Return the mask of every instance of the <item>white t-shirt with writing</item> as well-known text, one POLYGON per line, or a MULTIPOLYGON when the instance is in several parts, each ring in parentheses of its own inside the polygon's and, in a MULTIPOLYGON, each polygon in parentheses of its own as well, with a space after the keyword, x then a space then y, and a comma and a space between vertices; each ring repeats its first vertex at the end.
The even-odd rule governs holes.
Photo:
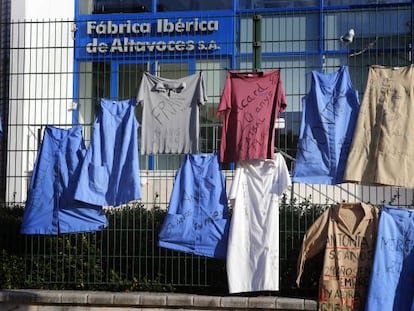
POLYGON ((168 79, 152 75, 146 72, 143 76, 137 97, 137 103, 141 102, 143 106, 142 123, 141 144, 140 153, 145 154, 174 153, 177 154, 194 153, 198 152, 199 132, 199 105, 205 104, 207 100, 206 90, 202 73, 198 73, 178 79, 168 79))

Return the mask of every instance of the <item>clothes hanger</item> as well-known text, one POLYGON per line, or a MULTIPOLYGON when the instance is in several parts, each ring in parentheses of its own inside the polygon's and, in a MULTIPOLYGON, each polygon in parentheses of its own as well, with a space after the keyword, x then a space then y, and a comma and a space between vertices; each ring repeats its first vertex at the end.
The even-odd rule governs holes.
POLYGON ((263 70, 253 69, 249 71, 240 71, 242 70, 227 68, 226 66, 225 70, 231 75, 235 75, 246 74, 248 78, 250 74, 250 77, 257 76, 262 76, 264 75, 264 71, 263 70))

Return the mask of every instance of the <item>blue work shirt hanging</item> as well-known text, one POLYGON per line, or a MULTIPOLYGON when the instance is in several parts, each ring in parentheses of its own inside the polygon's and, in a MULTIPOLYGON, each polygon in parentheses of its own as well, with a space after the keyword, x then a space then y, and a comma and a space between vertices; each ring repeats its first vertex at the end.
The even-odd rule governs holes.
POLYGON ((297 149, 296 160, 293 172, 292 181, 301 183, 320 184, 335 184, 342 183, 346 164, 360 106, 358 92, 353 88, 347 67, 343 66, 334 73, 323 73, 312 71, 311 89, 307 95, 302 98, 303 107, 300 134, 297 149))
POLYGON ((170 249, 209 257, 220 258, 226 258, 229 222, 226 190, 224 176, 220 170, 217 154, 187 154, 176 175, 168 210, 159 234, 159 246, 170 249))
POLYGON ((59 233, 75 233, 101 230, 107 226, 107 220, 101 206, 92 205, 74 200, 74 194, 82 162, 86 153, 86 148, 84 144, 81 127, 77 126, 66 130, 47 125, 44 133, 44 137, 36 159, 30 181, 27 200, 21 227, 21 234, 48 234, 55 235, 59 233))
POLYGON ((398 310, 414 311, 414 210, 396 206, 391 206, 385 205, 381 210, 374 258, 368 292, 366 307, 365 311, 379 311, 398 310))
POLYGON ((141 190, 139 170, 138 147, 138 122, 135 117, 134 110, 136 102, 134 99, 129 100, 117 101, 102 99, 100 112, 93 125, 93 136, 85 158, 76 191, 75 196, 76 199, 88 203, 109 206, 115 206, 127 203, 141 198, 141 190))

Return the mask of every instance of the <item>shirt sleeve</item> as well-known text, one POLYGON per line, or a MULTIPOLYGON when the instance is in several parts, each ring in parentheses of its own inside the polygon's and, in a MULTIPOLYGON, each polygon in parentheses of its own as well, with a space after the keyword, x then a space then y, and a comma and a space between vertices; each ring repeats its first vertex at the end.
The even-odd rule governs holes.
POLYGON ((223 115, 224 114, 229 110, 231 109, 231 80, 230 73, 228 73, 227 76, 222 94, 218 108, 217 112, 217 116, 223 115))
POLYGON ((280 197, 291 185, 291 180, 289 172, 284 158, 281 154, 277 153, 275 161, 276 161, 276 171, 272 186, 271 192, 276 194, 280 197))
POLYGON ((241 173, 242 169, 243 168, 237 167, 236 168, 232 182, 230 188, 228 198, 229 200, 233 200, 235 199, 237 195, 241 177, 241 173))
POLYGON ((208 100, 204 77, 202 73, 203 72, 200 72, 199 83, 199 104, 202 105, 206 104, 208 100))
POLYGON ((140 85, 137 96, 137 103, 143 102, 146 95, 145 92, 145 87, 148 83, 148 79, 146 75, 146 73, 144 73, 142 77, 140 85))
POLYGON ((302 274, 304 269, 305 261, 317 255, 326 245, 326 241, 327 237, 329 220, 330 214, 331 209, 327 209, 311 226, 306 233, 303 239, 302 245, 299 254, 297 265, 297 276, 296 283, 298 287, 299 287, 302 274))
POLYGON ((279 112, 284 112, 287 106, 286 98, 285 93, 282 82, 281 77, 279 76, 277 88, 277 103, 279 108, 279 112))

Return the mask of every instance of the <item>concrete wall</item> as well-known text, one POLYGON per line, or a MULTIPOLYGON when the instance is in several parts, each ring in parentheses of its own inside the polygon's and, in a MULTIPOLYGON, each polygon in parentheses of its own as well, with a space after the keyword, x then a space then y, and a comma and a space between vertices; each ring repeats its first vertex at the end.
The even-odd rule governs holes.
POLYGON ((29 311, 67 311, 71 310, 82 311, 109 311, 138 310, 257 310, 317 310, 317 302, 311 299, 279 297, 273 296, 262 296, 250 297, 228 296, 223 297, 217 296, 207 296, 187 294, 137 292, 123 293, 103 292, 69 291, 27 290, 4 290, 0 292, 0 310, 29 311))
MULTIPOLYGON (((395 205, 413 205, 414 199, 414 193, 413 189, 409 189, 386 186, 388 187, 366 186, 355 184, 323 185, 302 184, 294 183, 286 193, 288 200, 293 199, 296 203, 307 202, 315 204, 333 204, 341 202, 368 202, 374 204, 387 204, 392 203, 395 205)), ((175 172, 174 170, 161 170, 151 171, 141 170, 142 194, 142 201, 147 207, 158 206, 162 208, 166 208, 168 204, 170 195, 173 187, 175 172)), ((227 191, 229 191, 232 181, 233 171, 224 171, 226 178, 226 183, 227 191)))
POLYGON ((58 1, 48 0, 12 0, 11 5, 11 23, 10 80, 10 99, 8 145, 7 191, 6 196, 6 201, 23 201, 26 197, 27 183, 28 179, 24 177, 29 175, 34 163, 39 137, 42 133, 42 125, 49 124, 55 124, 68 125, 72 123, 73 71, 73 36, 74 0, 62 0, 58 1))

